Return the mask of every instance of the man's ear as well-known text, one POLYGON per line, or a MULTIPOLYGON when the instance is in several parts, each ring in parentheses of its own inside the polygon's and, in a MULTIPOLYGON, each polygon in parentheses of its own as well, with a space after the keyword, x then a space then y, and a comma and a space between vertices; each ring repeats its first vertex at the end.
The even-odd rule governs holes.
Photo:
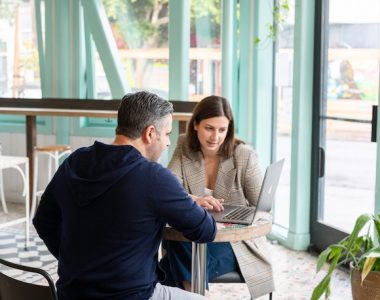
POLYGON ((149 125, 151 126, 146 127, 143 132, 142 137, 143 141, 148 144, 151 144, 154 139, 154 138, 156 131, 155 127, 153 125, 149 125))

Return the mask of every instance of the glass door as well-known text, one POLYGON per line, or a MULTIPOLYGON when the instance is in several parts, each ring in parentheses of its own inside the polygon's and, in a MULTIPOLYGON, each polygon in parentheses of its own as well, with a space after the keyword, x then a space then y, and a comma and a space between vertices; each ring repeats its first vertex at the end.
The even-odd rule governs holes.
POLYGON ((352 230, 356 217, 362 213, 372 213, 374 209, 374 200, 376 152, 376 144, 371 142, 372 105, 377 105, 379 87, 380 37, 380 2, 376 0, 357 1, 353 0, 331 0, 329 1, 319 1, 317 12, 317 35, 321 46, 317 51, 317 61, 315 71, 317 84, 314 88, 315 92, 313 165, 314 184, 312 194, 314 196, 311 229, 312 235, 311 240, 316 249, 320 250, 342 238, 346 233, 352 230))

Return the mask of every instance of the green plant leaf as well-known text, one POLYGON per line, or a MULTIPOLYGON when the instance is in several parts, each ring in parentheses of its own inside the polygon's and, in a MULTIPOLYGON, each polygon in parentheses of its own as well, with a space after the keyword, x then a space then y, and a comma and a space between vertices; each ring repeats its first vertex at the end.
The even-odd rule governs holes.
POLYGON ((357 239, 358 235, 362 229, 372 218, 370 214, 361 214, 357 219, 354 227, 350 235, 349 236, 348 242, 347 251, 351 251, 351 250, 357 239))
POLYGON ((369 250, 365 253, 364 252, 363 257, 373 257, 377 258, 380 257, 380 246, 376 246, 378 247, 375 247, 369 250))
POLYGON ((377 241, 380 241, 380 213, 379 215, 375 215, 374 217, 374 221, 375 227, 377 234, 377 241))
MULTIPOLYGON (((376 246, 378 247, 373 247, 365 252, 361 255, 360 260, 357 266, 354 266, 360 268, 358 269, 362 269, 364 268, 364 264, 365 262, 368 257, 375 258, 375 260, 378 258, 380 258, 380 246, 376 246), (364 263, 363 262, 364 260, 364 263)), ((379 260, 380 262, 380 259, 379 260)))
POLYGON ((332 249, 330 248, 332 247, 329 247, 322 252, 320 254, 317 261, 317 265, 316 272, 318 273, 326 262, 329 255, 332 249))
POLYGON ((367 257, 365 261, 363 269, 361 275, 361 284, 363 284, 363 282, 368 274, 371 270, 376 260, 376 258, 374 257, 367 257))
POLYGON ((330 294, 331 290, 330 289, 330 283, 332 274, 341 256, 339 255, 335 255, 335 256, 331 262, 327 273, 320 283, 315 289, 313 292, 312 299, 319 299, 320 296, 324 293, 327 299, 330 294), (314 292, 317 298, 313 298, 314 292), (320 288, 317 287, 319 286, 320 288))
POLYGON ((328 248, 331 248, 331 252, 328 258, 330 259, 330 260, 335 258, 337 255, 340 256, 342 252, 345 248, 345 247, 339 244, 335 244, 333 245, 332 245, 328 248))
POLYGON ((330 264, 329 268, 328 273, 332 274, 332 272, 333 272, 341 257, 341 255, 339 254, 337 255, 336 255, 330 263, 330 264))
POLYGON ((380 271, 380 247, 379 243, 380 237, 380 215, 361 214, 357 219, 351 233, 336 244, 331 245, 319 255, 317 263, 317 272, 321 270, 322 266, 328 261, 330 261, 330 265, 325 276, 313 291, 312 298, 313 300, 317 300, 324 294, 327 299, 330 293, 331 279, 332 274, 337 267, 347 263, 352 263, 353 267, 362 270, 361 279, 363 284, 363 282, 370 271, 380 271), (364 234, 360 233, 369 222, 372 222, 364 234), (373 230, 372 223, 375 223, 375 230, 373 230), (374 232, 378 234, 373 238, 374 232))
POLYGON ((331 278, 331 274, 327 274, 318 285, 314 288, 311 298, 311 300, 318 300, 327 290, 330 284, 331 278))

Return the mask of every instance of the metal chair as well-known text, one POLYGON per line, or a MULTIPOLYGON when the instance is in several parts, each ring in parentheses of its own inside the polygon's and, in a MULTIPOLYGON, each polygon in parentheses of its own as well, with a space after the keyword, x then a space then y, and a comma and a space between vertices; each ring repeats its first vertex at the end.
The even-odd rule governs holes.
MULTIPOLYGON (((240 272, 229 272, 211 280, 210 283, 245 283, 245 281, 243 277, 240 272)), ((269 293, 269 300, 272 300, 272 293, 273 292, 269 293)))
MULTIPOLYGON (((3 175, 2 169, 0 169, 0 197, 2 206, 4 213, 8 214, 7 206, 5 200, 4 190, 3 175)), ((2 146, 0 143, 0 157, 2 154, 2 146)))
POLYGON ((0 300, 27 300, 31 299, 46 300, 58 300, 53 280, 47 272, 41 269, 17 264, 1 259, 0 260, 0 264, 4 265, 12 269, 21 270, 25 272, 29 272, 39 274, 45 278, 48 284, 47 286, 30 283, 20 280, 16 279, 4 274, 4 270, 2 267, 0 270, 0 300))
POLYGON ((17 171, 20 175, 22 179, 23 183, 23 190, 22 194, 25 199, 25 217, 3 222, 0 225, 0 229, 6 227, 25 222, 25 237, 26 247, 28 247, 29 237, 29 205, 30 201, 29 196, 29 161, 28 157, 12 156, 3 156, 1 152, 1 144, 0 147, 0 197, 3 210, 6 215, 8 212, 7 205, 5 199, 4 193, 3 174, 3 169, 13 169, 17 171), (24 166, 24 171, 23 169, 22 166, 24 166))
POLYGON ((31 210, 31 218, 33 218, 37 205, 39 197, 43 194, 44 190, 38 190, 38 166, 39 156, 43 155, 48 157, 48 161, 47 176, 48 181, 50 181, 55 172, 58 170, 59 164, 59 160, 66 155, 71 154, 71 147, 68 145, 52 145, 48 146, 37 146, 34 150, 35 156, 34 165, 35 163, 34 173, 33 192, 31 210))

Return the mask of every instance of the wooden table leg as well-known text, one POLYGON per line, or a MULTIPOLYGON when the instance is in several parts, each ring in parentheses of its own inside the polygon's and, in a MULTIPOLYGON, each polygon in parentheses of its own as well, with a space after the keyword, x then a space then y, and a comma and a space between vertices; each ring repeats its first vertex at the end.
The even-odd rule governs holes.
POLYGON ((37 140, 36 131, 36 116, 31 116, 27 115, 26 118, 26 150, 27 156, 29 159, 29 198, 30 208, 31 208, 33 192, 34 174, 34 149, 36 145, 36 138, 37 140))

